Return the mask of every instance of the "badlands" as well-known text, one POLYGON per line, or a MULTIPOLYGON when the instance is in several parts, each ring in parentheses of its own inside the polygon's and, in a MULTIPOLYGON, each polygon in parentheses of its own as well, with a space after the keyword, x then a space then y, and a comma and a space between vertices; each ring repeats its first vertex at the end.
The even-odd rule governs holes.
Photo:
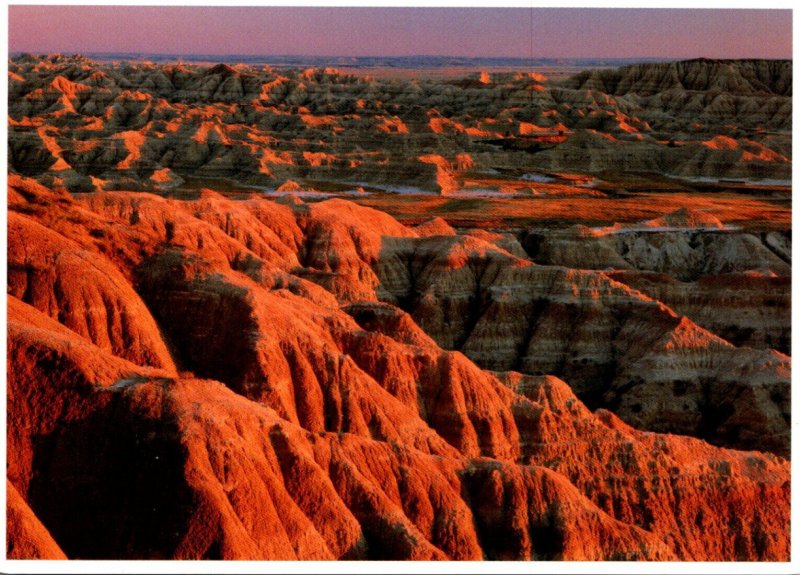
POLYGON ((10 559, 612 560, 788 561, 790 473, 791 61, 699 60, 586 71, 553 81, 537 73, 477 73, 458 78, 369 77, 332 70, 92 61, 80 56, 23 55, 9 61, 7 551, 10 559))

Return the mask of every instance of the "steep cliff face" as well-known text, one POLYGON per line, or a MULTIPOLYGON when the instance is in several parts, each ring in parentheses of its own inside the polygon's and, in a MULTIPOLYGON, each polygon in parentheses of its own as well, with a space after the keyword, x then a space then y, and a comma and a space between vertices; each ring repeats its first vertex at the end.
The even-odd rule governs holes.
POLYGON ((544 468, 428 455, 406 447, 345 434, 311 433, 288 423, 273 411, 234 394, 217 382, 181 380, 168 383, 141 382, 109 392, 111 399, 94 416, 47 439, 55 449, 72 446, 73 460, 53 459, 45 464, 52 473, 66 473, 77 465, 92 477, 92 483, 50 483, 48 474, 33 495, 72 557, 94 557, 100 553, 183 558, 238 559, 371 559, 591 558, 616 557, 666 559, 675 555, 652 534, 613 519, 581 495, 566 479, 544 468), (478 515, 482 507, 496 504, 483 478, 488 473, 502 491, 518 492, 522 500, 505 511, 524 521, 513 539, 496 540, 491 528, 518 522, 495 514, 478 515), (112 467, 122 454, 132 455, 132 437, 144 426, 158 431, 157 440, 145 443, 131 464, 159 457, 158 463, 129 476, 130 466, 112 467), (142 489, 143 483, 156 470, 170 488, 171 497, 165 500, 158 490, 142 489), (84 501, 89 492, 107 511, 90 523, 84 501), (99 458, 96 448, 89 451, 83 438, 97 439, 107 430, 113 431, 99 458), (96 537, 89 539, 73 535, 76 518, 96 537), (162 518, 161 529, 139 530, 154 521, 153 510, 162 518), (471 487, 469 499, 463 499, 462 481, 471 487), (114 479, 114 490, 102 487, 114 479))
MULTIPOLYGON (((111 355, 28 305, 10 296, 8 302, 8 386, 7 395, 8 415, 7 442, 8 448, 7 477, 43 522, 46 530, 53 534, 52 527, 32 498, 32 492, 41 476, 42 468, 40 448, 44 439, 64 427, 91 414, 98 406, 93 390, 140 377, 167 377, 166 372, 136 365, 111 355)), ((69 450, 57 455, 69 461, 69 450)), ((42 551, 49 554, 54 551, 51 545, 42 551)), ((64 547, 58 536, 54 534, 59 546, 64 547)))
POLYGON ((559 229, 533 229, 526 233, 523 244, 531 258, 538 263, 604 271, 610 277, 646 294, 736 345, 790 352, 790 316, 786 313, 790 306, 791 232, 749 232, 723 223, 709 214, 685 209, 659 218, 634 224, 619 224, 598 228, 589 228, 581 225, 559 229))
MULTIPOLYGON (((301 274, 331 289, 341 301, 380 299, 403 307, 429 336, 445 349, 460 350, 483 368, 558 375, 567 379, 582 399, 594 407, 608 407, 637 426, 667 432, 695 435, 723 445, 788 454, 788 422, 789 358, 762 345, 760 349, 737 348, 661 303, 598 272, 539 265, 503 249, 500 244, 517 251, 504 236, 488 234, 438 235, 416 238, 404 229, 388 225, 372 211, 359 207, 357 218, 339 220, 348 222, 340 240, 317 241, 321 227, 332 228, 323 206, 338 207, 341 201, 296 208, 316 239, 306 245, 308 268, 301 274), (333 276, 317 273, 331 269, 329 260, 336 266, 333 276), (752 375, 742 381, 743 370, 752 375)), ((788 264, 750 234, 729 234, 724 230, 704 232, 686 225, 697 224, 717 229, 700 216, 683 211, 632 228, 616 227, 589 234, 586 245, 579 244, 587 234, 581 232, 566 251, 573 267, 622 268, 657 266, 692 276, 700 270, 749 269, 755 265, 787 274, 788 264), (607 262, 581 259, 598 257, 590 239, 614 241, 630 232, 642 238, 638 256, 606 245, 607 262), (743 253, 742 245, 750 245, 763 259, 743 253), (708 241, 690 240, 706 232, 708 241)), ((552 264, 559 253, 542 246, 545 241, 558 245, 558 234, 537 243, 535 255, 546 254, 552 264)), ((739 313, 768 333, 777 330, 740 307, 739 313)), ((715 308, 716 293, 707 295, 703 305, 724 314, 724 307, 715 308)), ((735 335, 748 332, 747 319, 731 332, 735 335)), ((786 322, 785 314, 774 320, 780 325, 786 322)), ((713 327, 707 313, 699 317, 713 327)), ((711 276, 702 285, 715 286, 711 276)), ((776 314, 785 309, 778 300, 776 314)), ((683 314, 695 311, 684 305, 683 314)))
MULTIPOLYGON (((524 243, 529 255, 538 263, 596 270, 633 270, 662 273, 684 282, 691 282, 705 276, 748 272, 753 275, 789 277, 791 273, 790 257, 776 250, 757 234, 731 230, 711 230, 701 227, 642 227, 634 225, 594 230, 581 225, 559 230, 531 230, 524 243)), ((783 239, 791 246, 791 238, 783 239)))
POLYGON ((677 312, 690 318, 699 325, 737 345, 765 349, 774 349, 788 355, 791 351, 791 318, 787 312, 791 307, 791 277, 777 277, 752 273, 733 273, 705 276, 694 282, 680 282, 664 273, 632 271, 606 272, 608 276, 666 304, 677 312))
POLYGON ((788 454, 788 421, 789 359, 778 352, 734 347, 657 302, 607 279, 600 273, 570 271, 546 266, 528 266, 520 268, 508 268, 488 277, 485 284, 453 281, 447 272, 434 275, 435 281, 414 287, 417 294, 408 307, 417 323, 445 347, 459 349, 483 367, 500 370, 513 369, 533 374, 552 373, 566 378, 580 396, 594 407, 607 406, 631 422, 662 431, 698 435, 715 442, 747 448, 768 448, 788 454), (736 412, 764 414, 761 423, 737 427, 742 434, 735 439, 719 427, 736 412), (705 423, 718 408, 718 400, 763 393, 763 398, 723 401, 726 408, 714 423, 705 423), (759 373, 765 379, 741 378, 742 371, 759 373), (720 390, 720 395, 708 395, 709 385, 720 390))

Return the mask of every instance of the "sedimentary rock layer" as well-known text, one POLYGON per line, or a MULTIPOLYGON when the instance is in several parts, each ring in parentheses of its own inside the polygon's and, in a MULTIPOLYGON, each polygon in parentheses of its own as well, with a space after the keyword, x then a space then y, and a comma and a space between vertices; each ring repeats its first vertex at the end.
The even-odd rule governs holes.
POLYGON ((440 222, 414 230, 381 213, 341 200, 282 204, 262 198, 234 201, 208 191, 189 201, 132 192, 67 195, 13 174, 9 181, 10 254, 14 254, 8 299, 8 477, 10 484, 9 549, 14 557, 241 559, 606 559, 787 560, 789 552, 789 463, 777 454, 721 448, 690 437, 652 432, 661 425, 741 447, 761 433, 760 447, 785 452, 789 359, 776 352, 735 347, 660 303, 600 272, 535 264, 512 236, 476 231, 460 235, 440 222), (635 429, 606 409, 589 410, 580 395, 606 404, 643 429, 635 429), (725 397, 731 409, 702 411, 725 397), (663 383, 685 377, 682 390, 663 383), (688 404, 667 413, 679 396, 688 404), (748 377, 732 379, 732 368, 748 377))

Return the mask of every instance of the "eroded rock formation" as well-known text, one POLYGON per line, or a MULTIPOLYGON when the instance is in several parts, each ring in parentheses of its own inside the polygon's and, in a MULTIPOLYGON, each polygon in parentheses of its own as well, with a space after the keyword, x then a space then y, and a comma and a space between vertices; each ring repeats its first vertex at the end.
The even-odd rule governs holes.
MULTIPOLYGON (((720 445, 757 447, 785 454, 788 429, 788 358, 777 352, 735 347, 665 305, 600 272, 545 265, 530 260, 512 236, 484 231, 461 233, 438 221, 415 229, 373 210, 340 200, 311 203, 256 198, 233 200, 208 192, 181 201, 133 191, 70 195, 13 174, 9 183, 8 406, 9 551, 16 557, 237 559, 508 559, 787 560, 789 552, 789 463, 777 454, 712 446, 697 438, 652 432, 677 431, 711 438, 720 445), (635 429, 604 408, 591 411, 579 397, 608 406, 642 429, 635 429), (730 408, 703 411, 726 399, 730 408)), ((214 72, 227 80, 193 87, 221 98, 262 89, 226 68, 214 72)))
POLYGON ((536 74, 493 74, 464 81, 376 79, 345 74, 332 69, 299 71, 224 65, 200 66, 143 63, 101 64, 79 57, 27 55, 9 61, 9 162, 12 169, 51 186, 78 191, 128 189, 164 189, 180 185, 185 178, 231 178, 241 183, 285 190, 289 182, 304 189, 371 190, 399 189, 447 193, 467 189, 538 194, 598 194, 585 188, 550 188, 547 184, 522 187, 496 178, 500 172, 522 177, 525 169, 590 173, 630 171, 719 178, 791 178, 791 61, 697 60, 665 64, 644 64, 613 70, 587 71, 560 83, 536 74))

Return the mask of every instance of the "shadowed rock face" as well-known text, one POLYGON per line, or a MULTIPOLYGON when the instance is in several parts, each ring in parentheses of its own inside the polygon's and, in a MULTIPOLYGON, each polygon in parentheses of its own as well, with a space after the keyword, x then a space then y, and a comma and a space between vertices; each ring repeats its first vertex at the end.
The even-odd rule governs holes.
MULTIPOLYGON (((611 408, 630 422, 651 429, 700 436, 718 443, 745 448, 765 448, 787 454, 788 422, 789 358, 775 351, 736 348, 655 300, 607 279, 604 274, 533 265, 514 267, 507 259, 501 264, 482 258, 477 268, 469 263, 453 271, 434 262, 426 265, 407 291, 397 296, 421 327, 445 348, 459 349, 485 369, 516 370, 532 374, 553 373, 565 378, 590 406, 611 408), (735 424, 741 435, 733 438, 722 423, 736 412, 745 413, 762 412, 765 418, 749 432, 735 424), (711 425, 703 414, 710 411, 720 413, 711 425), (723 404, 727 413, 717 412, 723 404)), ((713 307, 714 296, 704 301, 713 307)), ((757 301, 749 309, 758 309, 757 301)))
MULTIPOLYGON (((790 61, 704 60, 630 66, 614 70, 587 71, 558 84, 536 74, 495 74, 477 81, 370 79, 329 70, 279 71, 246 67, 136 64, 99 64, 80 57, 20 57, 9 61, 9 164, 14 171, 72 191, 173 188, 188 178, 224 178, 285 191, 299 187, 341 190, 401 188, 447 194, 463 189, 522 190, 519 182, 497 181, 499 172, 521 175, 531 169, 573 173, 646 172, 689 176, 790 179, 791 175, 791 65, 790 61)), ((566 192, 523 182, 526 194, 543 195, 566 192)), ((568 193, 598 194, 581 188, 568 193)))
POLYGON ((590 228, 580 225, 558 230, 533 229, 528 232, 522 242, 531 258, 541 264, 556 264, 585 269, 603 270, 606 275, 666 304, 678 313, 688 316, 700 325, 736 345, 777 350, 788 355, 790 351, 790 331, 791 249, 791 232, 749 232, 730 226, 724 226, 717 219, 693 210, 682 210, 666 217, 635 224, 618 224, 601 228, 590 228))
MULTIPOLYGON (((552 245, 566 237, 565 258, 577 268, 632 268, 626 259, 638 261, 629 249, 622 257, 607 244, 607 263, 581 262, 604 252, 594 249, 593 238, 601 245, 629 232, 644 238, 638 249, 653 262, 668 262, 670 270, 692 268, 702 261, 711 274, 730 269, 727 281, 750 282, 756 294, 749 302, 743 292, 734 296, 742 320, 726 317, 735 327, 728 334, 764 333, 760 349, 738 348, 690 320, 696 315, 712 329, 725 312, 719 297, 726 280, 709 274, 698 286, 708 286, 700 308, 683 307, 684 317, 661 303, 598 272, 532 264, 517 242, 499 234, 436 235, 414 238, 405 230, 385 228, 395 237, 387 237, 373 227, 366 212, 352 220, 342 209, 341 232, 329 232, 346 240, 311 244, 312 268, 335 269, 335 276, 309 275, 336 293, 340 300, 377 299, 395 304, 409 312, 416 323, 443 348, 460 350, 483 368, 558 375, 569 381, 578 395, 593 408, 609 407, 629 422, 650 430, 694 435, 722 445, 788 454, 789 388, 789 358, 765 345, 768 337, 781 344, 780 333, 786 334, 787 283, 779 284, 774 315, 760 309, 761 301, 773 297, 750 271, 752 265, 766 274, 788 274, 788 263, 767 248, 753 234, 723 230, 703 232, 687 224, 712 225, 697 214, 681 212, 636 227, 613 226, 602 232, 588 230, 553 232, 552 245), (708 234, 707 241, 689 242, 689 237, 708 234), (740 255, 742 246, 753 246, 752 256, 740 255)), ((668 301, 680 303, 679 290, 694 294, 692 283, 669 293, 669 282, 664 283, 668 301)), ((325 213, 326 202, 313 206, 312 213, 325 213)), ((552 249, 551 263, 557 263, 561 252, 552 249)), ((540 242, 534 255, 548 254, 540 242)))
POLYGON ((695 282, 679 282, 664 274, 633 271, 607 272, 610 277, 665 303, 677 312, 692 318, 703 327, 736 345, 757 348, 774 349, 788 355, 791 350, 791 321, 787 311, 791 306, 791 281, 789 276, 779 277, 758 274, 734 273, 706 276, 695 282))
POLYGON ((11 482, 6 481, 7 515, 7 559, 66 559, 66 556, 41 522, 32 511, 11 482))
POLYGON ((533 263, 512 236, 476 231, 460 234, 439 222, 414 230, 377 211, 340 200, 282 205, 263 198, 233 201, 209 192, 189 201, 132 192, 100 193, 72 197, 13 174, 9 180, 10 262, 8 306, 8 414, 9 550, 16 557, 232 559, 507 559, 786 560, 789 555, 789 463, 773 452, 728 450, 691 437, 652 432, 681 430, 729 446, 754 446, 785 454, 788 425, 788 358, 774 351, 737 348, 666 306, 600 272, 533 263), (617 411, 590 410, 580 396, 617 411))
POLYGON ((8 233, 12 239, 8 253, 8 293, 40 309, 66 326, 99 346, 136 363, 174 370, 172 359, 147 308, 117 268, 100 255, 82 249, 80 245, 50 230, 33 220, 20 214, 11 213, 8 233))

